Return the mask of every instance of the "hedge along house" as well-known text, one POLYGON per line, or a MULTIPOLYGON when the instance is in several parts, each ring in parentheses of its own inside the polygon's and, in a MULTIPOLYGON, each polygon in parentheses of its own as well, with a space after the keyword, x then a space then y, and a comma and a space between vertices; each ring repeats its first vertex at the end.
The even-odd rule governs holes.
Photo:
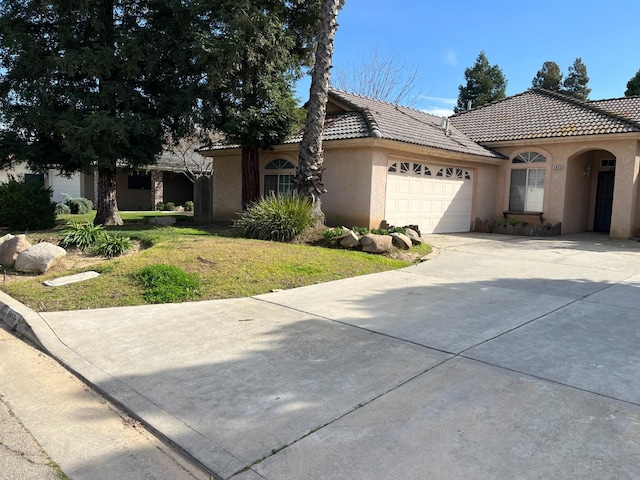
MULTIPOLYGON (((493 216, 497 210, 496 191, 506 159, 503 155, 474 142, 445 119, 416 110, 336 90, 330 90, 324 134, 324 183, 328 191, 321 199, 327 225, 364 226, 377 229, 384 222, 398 226, 417 224, 423 233, 442 232, 470 232, 473 218, 493 216)), ((213 193, 214 220, 228 220, 234 218, 241 209, 241 149, 236 146, 219 146, 200 153, 214 158, 213 193)), ((298 160, 298 146, 301 136, 297 136, 260 153, 261 193, 286 193, 294 188, 293 181, 298 160)))
POLYGON ((496 179, 495 202, 498 206, 494 214, 526 219, 531 222, 562 223, 562 234, 592 231, 609 233, 612 238, 628 238, 640 235, 640 197, 639 193, 640 143, 640 97, 633 97, 595 101, 581 101, 542 89, 534 89, 451 117, 451 122, 474 141, 485 147, 501 153, 507 158, 496 179))

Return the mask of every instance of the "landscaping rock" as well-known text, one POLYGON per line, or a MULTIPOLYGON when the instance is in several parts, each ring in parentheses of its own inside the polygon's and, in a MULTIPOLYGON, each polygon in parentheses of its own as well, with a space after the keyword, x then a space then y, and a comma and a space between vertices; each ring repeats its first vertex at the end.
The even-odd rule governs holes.
POLYGON ((363 236, 360 240, 360 244, 362 247, 363 251, 370 253, 385 253, 389 251, 392 247, 392 237, 389 235, 378 235, 369 233, 363 236))
POLYGON ((15 270, 28 273, 44 273, 56 264, 60 259, 66 255, 65 249, 47 242, 43 242, 35 244, 19 254, 15 262, 15 270))
POLYGON ((408 228, 405 228, 405 233, 408 237, 412 238, 416 237, 417 238, 421 237, 420 236, 414 229, 410 228, 406 227, 408 228))
POLYGON ((412 240, 408 236, 401 233, 396 232, 391 234, 392 240, 393 245, 401 249, 410 249, 412 245, 412 240))
POLYGON ((356 233, 350 230, 349 230, 347 234, 340 238, 339 244, 344 248, 354 248, 360 245, 360 239, 356 233))
POLYGON ((9 266, 15 263, 18 256, 32 245, 26 240, 26 236, 25 234, 14 236, 10 235, 9 239, 6 235, 1 238, 5 239, 0 245, 0 265, 9 266))
POLYGON ((10 239, 14 237, 12 234, 7 234, 2 237, 0 237, 0 244, 1 246, 3 242, 10 239))
POLYGON ((419 245, 424 243, 424 241, 420 235, 419 232, 409 227, 405 227, 405 233, 411 240, 413 245, 419 245))
POLYGON ((421 238, 423 237, 410 237, 411 241, 412 241, 413 245, 419 245, 425 243, 424 239, 421 238))
POLYGON ((421 233, 420 229, 418 225, 406 225, 405 227, 404 225, 405 233, 409 230, 414 231, 417 237, 421 237, 421 233))
POLYGON ((175 217, 171 216, 168 216, 164 217, 152 217, 149 221, 150 224, 160 226, 169 226, 173 225, 177 222, 176 221, 175 217))

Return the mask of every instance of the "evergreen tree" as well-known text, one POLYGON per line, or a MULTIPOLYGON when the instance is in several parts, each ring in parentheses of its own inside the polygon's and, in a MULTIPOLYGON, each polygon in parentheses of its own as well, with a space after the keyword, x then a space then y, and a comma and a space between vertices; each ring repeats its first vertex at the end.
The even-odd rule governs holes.
POLYGON ((562 91, 562 79, 563 75, 557 63, 552 61, 546 61, 533 79, 532 84, 533 87, 542 88, 553 91, 560 92, 562 91))
POLYGON ((456 113, 467 110, 470 102, 472 108, 479 107, 485 104, 504 98, 505 96, 507 82, 502 71, 498 65, 490 65, 484 50, 478 56, 473 66, 465 70, 465 74, 466 85, 460 85, 457 106, 453 109, 456 113))
POLYGON ((633 96, 640 95, 640 70, 638 70, 635 75, 635 76, 631 78, 627 84, 627 88, 624 95, 627 97, 633 96))
POLYGON ((211 112, 210 125, 225 134, 226 139, 242 146, 242 201, 244 206, 260 197, 259 151, 284 140, 301 121, 300 111, 293 95, 294 82, 301 74, 301 68, 310 63, 319 16, 319 0, 289 2, 279 0, 253 0, 243 2, 225 1, 212 13, 224 27, 211 36, 205 48, 206 64, 211 65, 207 74, 211 87, 205 96, 205 102, 211 112))
POLYGON ((53 168, 65 173, 98 171, 98 190, 96 224, 112 225, 123 224, 118 213, 116 191, 116 168, 120 166, 135 169, 152 163, 161 149, 167 130, 180 130, 182 114, 192 108, 193 102, 187 88, 197 75, 191 49, 196 43, 193 37, 192 18, 186 2, 163 0, 64 0, 3 0, 0 5, 0 109, 3 113, 2 137, 11 139, 11 146, 2 148, 4 157, 9 147, 12 159, 28 162, 31 167, 38 169, 53 168))
POLYGON ((587 100, 590 92, 591 92, 591 88, 587 87, 589 80, 587 73, 587 69, 579 56, 574 62, 572 66, 569 67, 567 75, 563 83, 563 88, 562 92, 566 95, 582 100, 587 100))

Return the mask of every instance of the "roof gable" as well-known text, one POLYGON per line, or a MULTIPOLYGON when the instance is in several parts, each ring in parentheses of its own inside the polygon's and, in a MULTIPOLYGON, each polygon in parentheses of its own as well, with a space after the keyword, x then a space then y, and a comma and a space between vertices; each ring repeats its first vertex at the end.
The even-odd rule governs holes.
POLYGON ((330 89, 329 98, 333 104, 341 107, 344 111, 359 114, 367 128, 365 136, 385 139, 451 151, 493 158, 503 158, 502 155, 480 146, 452 125, 443 126, 443 118, 417 110, 334 89, 330 89))
MULTIPOLYGON (((475 141, 481 143, 528 139, 567 137, 604 134, 640 132, 640 123, 608 109, 611 105, 601 102, 585 102, 560 94, 539 88, 535 88, 513 96, 452 116, 452 123, 475 141)), ((640 102, 636 111, 640 113, 640 102)))

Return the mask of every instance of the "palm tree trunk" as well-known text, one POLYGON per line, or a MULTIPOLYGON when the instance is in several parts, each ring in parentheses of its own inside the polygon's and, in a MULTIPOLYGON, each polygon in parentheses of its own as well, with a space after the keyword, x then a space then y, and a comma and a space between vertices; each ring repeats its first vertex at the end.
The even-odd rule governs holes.
POLYGON ((298 193, 302 196, 311 197, 314 203, 316 212, 321 214, 321 206, 320 195, 326 192, 322 180, 323 170, 323 159, 322 136, 326 114, 326 105, 328 96, 330 73, 334 48, 334 39, 337 28, 337 16, 340 5, 340 0, 323 0, 321 22, 317 37, 317 45, 304 132, 300 145, 299 162, 296 177, 298 193))
POLYGON ((94 225, 116 226, 123 225, 123 222, 119 215, 117 200, 117 194, 116 173, 115 169, 105 168, 98 168, 98 193, 96 201, 96 208, 97 212, 94 221, 94 225))

